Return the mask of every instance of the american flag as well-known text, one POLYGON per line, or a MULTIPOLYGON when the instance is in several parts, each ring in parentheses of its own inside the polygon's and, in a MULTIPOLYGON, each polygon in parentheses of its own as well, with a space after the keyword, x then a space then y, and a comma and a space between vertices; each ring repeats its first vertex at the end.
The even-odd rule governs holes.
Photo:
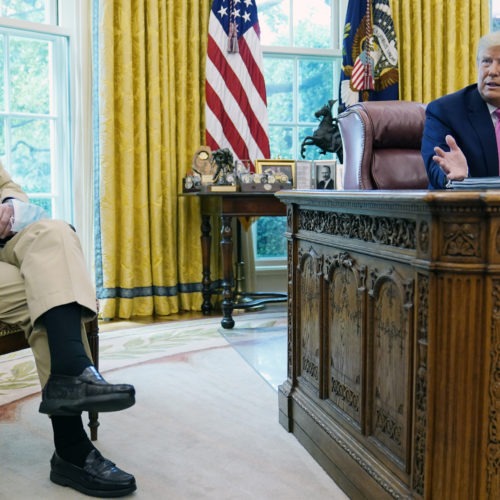
POLYGON ((235 159, 246 160, 264 159, 270 157, 266 92, 264 79, 257 9, 255 0, 214 0, 210 14, 206 66, 206 143, 213 150, 228 148, 233 152, 235 159))
POLYGON ((357 91, 366 90, 374 90, 374 85, 373 72, 372 67, 373 63, 370 55, 373 50, 372 31, 372 20, 371 15, 370 2, 367 2, 366 6, 365 21, 365 36, 366 34, 365 48, 357 57, 353 67, 351 78, 351 85, 353 89, 357 91))

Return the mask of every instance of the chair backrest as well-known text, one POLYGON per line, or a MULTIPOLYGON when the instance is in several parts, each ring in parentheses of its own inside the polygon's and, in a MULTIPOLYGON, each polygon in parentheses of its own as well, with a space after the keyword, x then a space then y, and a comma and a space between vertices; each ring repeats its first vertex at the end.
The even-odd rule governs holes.
POLYGON ((370 101, 353 105, 338 117, 344 152, 344 189, 427 189, 428 179, 420 150, 425 118, 425 104, 406 101, 370 101))

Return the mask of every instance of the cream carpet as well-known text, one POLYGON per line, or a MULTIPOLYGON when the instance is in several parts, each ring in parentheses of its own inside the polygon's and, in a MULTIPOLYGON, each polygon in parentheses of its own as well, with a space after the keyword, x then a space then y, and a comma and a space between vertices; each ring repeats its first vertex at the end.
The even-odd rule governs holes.
MULTIPOLYGON (((136 386, 137 404, 124 412, 100 414, 99 438, 96 445, 105 456, 136 476, 139 489, 129 498, 146 499, 225 499, 290 500, 343 499, 347 498, 291 434, 287 433, 278 423, 277 392, 238 353, 221 335, 219 318, 157 325, 106 333, 101 334, 101 370, 110 382, 130 382, 136 386)), ((54 485, 48 479, 50 457, 53 451, 50 422, 47 417, 38 413, 39 393, 30 383, 29 351, 21 353, 19 359, 4 356, 0 358, 0 499, 13 500, 45 499, 50 500, 88 498, 69 489, 54 485), (16 371, 22 381, 16 382, 16 371)), ((284 317, 274 314, 259 313, 237 320, 237 325, 246 330, 275 328, 284 317)))

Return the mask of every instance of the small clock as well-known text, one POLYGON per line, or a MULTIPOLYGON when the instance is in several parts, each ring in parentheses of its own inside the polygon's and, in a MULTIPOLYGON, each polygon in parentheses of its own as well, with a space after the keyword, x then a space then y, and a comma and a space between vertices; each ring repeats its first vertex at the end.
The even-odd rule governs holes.
POLYGON ((193 157, 192 163, 192 167, 193 171, 199 174, 200 176, 205 175, 213 175, 214 169, 212 162, 212 153, 210 147, 206 146, 201 146, 195 153, 193 157))

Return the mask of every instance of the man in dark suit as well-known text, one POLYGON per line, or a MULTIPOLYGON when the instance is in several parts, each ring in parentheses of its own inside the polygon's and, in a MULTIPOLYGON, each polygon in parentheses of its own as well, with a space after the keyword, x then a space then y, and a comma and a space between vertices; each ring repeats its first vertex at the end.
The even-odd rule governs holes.
POLYGON ((462 180, 467 177, 492 177, 499 176, 499 156, 495 131, 495 126, 499 119, 494 112, 500 107, 500 32, 492 32, 482 37, 479 41, 477 51, 478 82, 454 93, 442 97, 428 104, 426 111, 426 119, 421 149, 430 183, 429 189, 444 189, 449 180, 462 180))
POLYGON ((323 165, 320 170, 320 175, 322 180, 317 183, 317 189, 328 189, 333 190, 335 186, 334 185, 334 181, 331 176, 331 170, 329 166, 323 165))

